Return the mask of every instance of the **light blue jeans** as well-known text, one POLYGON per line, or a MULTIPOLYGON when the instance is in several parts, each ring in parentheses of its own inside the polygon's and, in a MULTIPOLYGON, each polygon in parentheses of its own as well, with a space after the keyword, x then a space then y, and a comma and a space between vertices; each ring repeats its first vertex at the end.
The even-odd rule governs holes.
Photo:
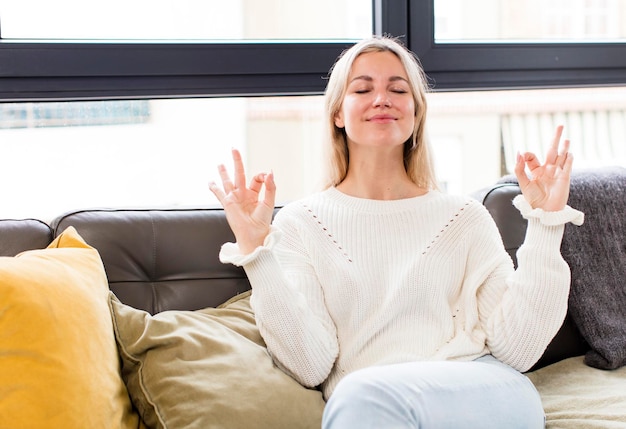
POLYGON ((366 368, 350 374, 340 381, 330 398, 324 411, 322 429, 409 429, 532 429, 545 427, 545 416, 540 397, 534 386, 526 376, 491 356, 485 356, 470 362, 414 362, 366 368))

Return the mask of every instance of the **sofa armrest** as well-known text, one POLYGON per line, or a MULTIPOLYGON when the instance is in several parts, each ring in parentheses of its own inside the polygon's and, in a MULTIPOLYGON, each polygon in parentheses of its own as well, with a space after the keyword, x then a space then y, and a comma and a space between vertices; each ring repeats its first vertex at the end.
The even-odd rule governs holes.
POLYGON ((17 220, 5 219, 0 221, 0 256, 14 256, 21 252, 29 250, 45 248, 52 241, 53 233, 51 228, 45 223, 39 220, 33 219, 23 219, 17 220))

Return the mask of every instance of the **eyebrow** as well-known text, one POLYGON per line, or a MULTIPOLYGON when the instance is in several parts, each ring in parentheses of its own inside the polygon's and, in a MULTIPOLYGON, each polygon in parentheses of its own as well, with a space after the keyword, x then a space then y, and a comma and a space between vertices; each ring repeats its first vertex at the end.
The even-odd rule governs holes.
MULTIPOLYGON (((368 75, 359 75, 361 76, 357 76, 350 81, 349 83, 351 83, 357 80, 364 80, 369 82, 374 81, 372 77, 368 75)), ((408 83, 407 79, 401 76, 394 75, 389 78, 389 82, 403 81, 408 83)))

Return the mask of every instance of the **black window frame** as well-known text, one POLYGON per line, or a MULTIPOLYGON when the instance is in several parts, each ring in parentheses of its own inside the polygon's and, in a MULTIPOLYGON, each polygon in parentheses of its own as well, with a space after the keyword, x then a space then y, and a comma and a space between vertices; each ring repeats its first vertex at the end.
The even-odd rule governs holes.
MULTIPOLYGON (((296 43, 235 42, 203 43, 121 43, 8 41, 0 39, 0 101, 92 100, 184 97, 318 95, 323 93, 329 68, 341 51, 352 45, 351 41, 296 43)), ((626 44, 597 43, 591 44, 482 44, 436 44, 434 38, 434 0, 372 0, 374 33, 398 36, 417 54, 435 90, 458 90, 616 85, 626 84, 626 44)))
POLYGON ((407 14, 410 18, 410 31, 407 35, 408 46, 419 58, 435 90, 453 90, 458 91, 488 89, 545 88, 599 86, 617 86, 626 84, 626 43, 436 43, 434 36, 434 0, 410 0, 407 14))
POLYGON ((319 94, 323 89, 329 66, 343 49, 350 46, 350 42, 322 43, 86 43, 79 42, 60 43, 0 42, 0 101, 24 101, 138 98, 150 98, 319 94))

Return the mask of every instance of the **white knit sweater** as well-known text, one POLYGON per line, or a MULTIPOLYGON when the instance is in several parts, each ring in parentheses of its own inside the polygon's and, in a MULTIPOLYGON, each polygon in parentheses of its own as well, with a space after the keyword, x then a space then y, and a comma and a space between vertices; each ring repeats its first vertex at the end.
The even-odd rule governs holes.
POLYGON ((252 284, 252 304, 259 329, 275 362, 305 386, 322 385, 324 396, 328 399, 339 380, 348 373, 367 366, 412 361, 435 360, 471 360, 489 353, 520 371, 525 371, 536 362, 560 327, 566 313, 570 279, 569 267, 560 255, 560 245, 565 222, 582 223, 582 213, 567 207, 561 212, 533 211, 521 196, 514 202, 529 221, 525 242, 518 252, 519 267, 516 272, 493 220, 485 208, 475 200, 432 191, 423 196, 401 200, 383 201, 355 198, 330 188, 281 209, 263 246, 248 255, 241 255, 235 243, 225 243, 220 254, 221 261, 243 266, 252 284))

